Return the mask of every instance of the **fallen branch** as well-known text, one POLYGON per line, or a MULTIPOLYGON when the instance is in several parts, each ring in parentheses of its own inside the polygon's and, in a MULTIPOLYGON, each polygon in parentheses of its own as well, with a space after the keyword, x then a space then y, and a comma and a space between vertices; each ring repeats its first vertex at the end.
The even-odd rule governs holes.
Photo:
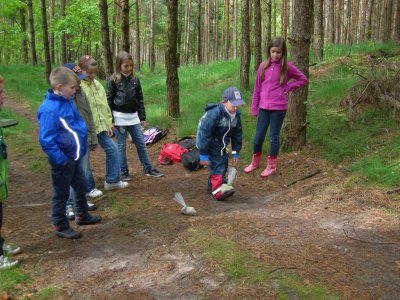
POLYGON ((380 242, 368 241, 364 240, 349 236, 344 228, 343 227, 343 231, 346 237, 359 242, 364 243, 372 244, 389 245, 400 245, 400 243, 392 242, 380 242))
POLYGON ((295 269, 299 269, 296 267, 281 267, 277 268, 267 273, 270 274, 271 274, 275 272, 276 271, 286 269, 290 269, 288 270, 295 269))
POLYGON ((300 181, 307 179, 316 175, 320 173, 322 171, 319 169, 314 172, 298 179, 292 181, 286 185, 284 186, 287 187, 288 187, 300 181))

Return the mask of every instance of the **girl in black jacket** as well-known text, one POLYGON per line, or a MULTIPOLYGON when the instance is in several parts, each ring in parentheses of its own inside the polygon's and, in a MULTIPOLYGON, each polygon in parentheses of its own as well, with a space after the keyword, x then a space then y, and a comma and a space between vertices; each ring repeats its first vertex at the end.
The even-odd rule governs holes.
POLYGON ((115 66, 115 73, 107 79, 106 93, 108 103, 112 112, 113 120, 116 129, 115 132, 117 139, 119 153, 120 163, 121 180, 128 181, 132 179, 129 172, 126 155, 126 139, 127 133, 129 133, 136 147, 138 155, 144 169, 144 174, 147 176, 160 177, 164 175, 156 169, 153 168, 149 160, 146 146, 143 139, 142 128, 146 126, 146 115, 144 106, 142 89, 139 78, 133 75, 133 61, 131 55, 125 51, 121 51, 117 56, 115 66))

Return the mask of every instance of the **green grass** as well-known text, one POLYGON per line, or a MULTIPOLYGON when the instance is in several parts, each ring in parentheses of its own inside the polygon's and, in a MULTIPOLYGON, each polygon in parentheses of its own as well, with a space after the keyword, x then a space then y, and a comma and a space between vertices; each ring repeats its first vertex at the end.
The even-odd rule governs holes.
POLYGON ((327 290, 321 287, 311 284, 306 285, 302 284, 300 278, 283 270, 274 269, 267 265, 266 261, 256 258, 248 251, 241 249, 237 242, 217 236, 204 229, 200 230, 190 229, 189 246, 204 254, 206 258, 210 259, 219 264, 224 272, 230 280, 251 286, 263 286, 270 289, 273 285, 278 287, 278 299, 291 299, 295 298, 304 299, 338 299, 337 297, 331 296, 327 290))
POLYGON ((19 268, 15 268, 11 269, 0 270, 0 292, 7 292, 7 290, 15 289, 16 286, 20 283, 27 281, 30 278, 24 274, 22 272, 19 268))
POLYGON ((33 295, 32 299, 37 300, 41 300, 56 299, 58 295, 59 289, 58 287, 48 287, 50 288, 45 288, 39 291, 35 294, 33 295))

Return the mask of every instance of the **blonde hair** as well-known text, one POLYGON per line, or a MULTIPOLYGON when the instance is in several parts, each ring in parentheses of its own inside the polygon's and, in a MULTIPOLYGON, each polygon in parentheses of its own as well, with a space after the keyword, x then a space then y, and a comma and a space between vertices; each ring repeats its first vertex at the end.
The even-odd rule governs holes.
POLYGON ((133 62, 132 56, 127 52, 125 51, 120 51, 117 56, 116 58, 115 67, 115 71, 113 75, 113 79, 115 83, 119 83, 121 80, 121 65, 122 65, 124 61, 129 60, 133 62))
POLYGON ((88 70, 91 66, 93 69, 93 67, 97 68, 97 61, 89 55, 86 55, 82 56, 78 64, 81 69, 84 70, 88 70))
POLYGON ((4 82, 4 78, 0 75, 0 83, 3 83, 4 82))
POLYGON ((67 84, 71 83, 72 79, 77 81, 77 77, 76 75, 73 71, 68 68, 64 67, 56 67, 51 73, 49 77, 50 81, 50 85, 54 90, 58 84, 67 85, 67 84))
POLYGON ((272 38, 268 45, 267 52, 267 59, 263 66, 261 73, 261 77, 263 81, 265 78, 265 70, 267 69, 271 62, 270 53, 271 48, 273 47, 277 47, 281 48, 282 52, 282 56, 280 60, 281 69, 280 70, 280 84, 282 85, 285 81, 287 77, 288 70, 287 63, 287 49, 285 39, 281 37, 276 37, 272 38))

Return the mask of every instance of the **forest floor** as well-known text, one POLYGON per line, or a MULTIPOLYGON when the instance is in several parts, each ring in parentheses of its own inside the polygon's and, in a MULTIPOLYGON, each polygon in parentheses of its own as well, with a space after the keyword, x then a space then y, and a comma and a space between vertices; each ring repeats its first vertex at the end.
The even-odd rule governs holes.
MULTIPOLYGON (((20 269, 31 279, 9 292, 9 296, 17 298, 30 297, 45 289, 55 289, 54 298, 62 299, 273 299, 284 293, 288 299, 307 299, 301 287, 322 287, 330 294, 345 299, 392 299, 400 297, 400 226, 399 222, 400 198, 398 194, 389 194, 382 190, 360 188, 349 183, 349 174, 344 166, 333 166, 322 159, 317 151, 309 147, 300 152, 285 153, 280 156, 278 176, 263 181, 259 176, 260 170, 249 176, 240 171, 235 182, 236 193, 225 201, 217 202, 206 193, 207 169, 191 173, 181 165, 159 166, 156 160, 162 144, 175 138, 172 133, 148 149, 153 165, 166 175, 161 178, 150 178, 143 176, 134 145, 129 145, 128 156, 134 178, 126 190, 107 192, 95 202, 99 208, 95 213, 103 216, 103 221, 98 225, 80 227, 71 222, 71 226, 80 230, 83 236, 78 240, 68 240, 55 237, 50 221, 51 179, 48 171, 40 173, 31 171, 28 162, 18 156, 18 151, 10 150, 10 198, 5 204, 5 224, 2 232, 8 242, 21 246, 23 251, 17 258, 22 261, 20 269), (181 215, 179 206, 172 199, 175 192, 181 192, 189 205, 195 207, 199 215, 192 217, 181 215), (288 186, 292 181, 313 173, 319 170, 318 174, 288 186), (265 277, 261 280, 254 279, 258 272, 265 277)), ((97 184, 101 189, 104 178, 104 154, 100 148, 92 156, 92 166, 97 184)), ((9 109, 25 116, 36 129, 37 123, 34 115, 13 99, 7 99, 9 109)), ((240 170, 249 161, 247 157, 240 162, 240 170)))

